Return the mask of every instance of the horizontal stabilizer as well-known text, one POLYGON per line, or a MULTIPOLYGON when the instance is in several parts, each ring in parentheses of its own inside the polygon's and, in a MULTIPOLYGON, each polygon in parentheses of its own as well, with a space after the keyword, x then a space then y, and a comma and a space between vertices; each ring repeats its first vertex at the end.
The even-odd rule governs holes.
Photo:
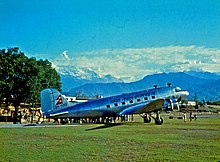
POLYGON ((49 115, 52 117, 62 115, 70 113, 67 111, 64 112, 62 112, 51 114, 49 115))

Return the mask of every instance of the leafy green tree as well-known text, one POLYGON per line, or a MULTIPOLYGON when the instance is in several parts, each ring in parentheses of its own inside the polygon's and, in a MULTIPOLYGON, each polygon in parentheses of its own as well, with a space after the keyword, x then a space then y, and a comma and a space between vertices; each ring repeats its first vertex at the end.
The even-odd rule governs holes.
POLYGON ((36 58, 29 58, 22 52, 20 52, 18 47, 13 48, 3 49, 0 50, 0 96, 1 102, 5 98, 6 106, 12 103, 15 108, 15 114, 17 114, 18 108, 21 102, 28 102, 32 104, 40 103, 40 91, 48 87, 52 87, 61 90, 60 77, 54 68, 52 68, 52 64, 47 60, 36 60, 36 58))

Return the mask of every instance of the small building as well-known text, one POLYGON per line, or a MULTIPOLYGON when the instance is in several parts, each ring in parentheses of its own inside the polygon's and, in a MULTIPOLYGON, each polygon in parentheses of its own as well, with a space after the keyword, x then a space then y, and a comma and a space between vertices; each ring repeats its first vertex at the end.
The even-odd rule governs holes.
POLYGON ((196 102, 194 101, 188 101, 188 104, 186 105, 191 106, 196 106, 196 102))

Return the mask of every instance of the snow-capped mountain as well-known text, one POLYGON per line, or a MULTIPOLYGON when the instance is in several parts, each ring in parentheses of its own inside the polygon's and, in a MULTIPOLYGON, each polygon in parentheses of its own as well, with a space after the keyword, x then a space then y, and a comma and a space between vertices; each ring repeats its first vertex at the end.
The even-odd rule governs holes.
POLYGON ((80 86, 87 83, 104 83, 119 82, 123 82, 123 80, 119 78, 113 76, 109 74, 105 75, 98 74, 96 71, 98 71, 98 69, 93 69, 89 67, 86 67, 86 65, 83 67, 79 67, 75 65, 73 59, 70 59, 66 52, 64 52, 62 56, 51 61, 53 66, 60 75, 61 76, 62 88, 64 92, 76 87, 80 86))
POLYGON ((58 67, 57 70, 61 77, 62 87, 63 91, 67 91, 72 88, 80 86, 87 83, 102 83, 119 82, 123 82, 123 80, 122 80, 110 75, 107 75, 103 76, 98 74, 90 68, 82 68, 64 67, 58 67))
POLYGON ((92 80, 94 79, 101 78, 103 78, 91 69, 89 68, 76 68, 65 66, 66 67, 61 67, 57 68, 57 70, 61 75, 66 76, 72 76, 78 79, 92 80))

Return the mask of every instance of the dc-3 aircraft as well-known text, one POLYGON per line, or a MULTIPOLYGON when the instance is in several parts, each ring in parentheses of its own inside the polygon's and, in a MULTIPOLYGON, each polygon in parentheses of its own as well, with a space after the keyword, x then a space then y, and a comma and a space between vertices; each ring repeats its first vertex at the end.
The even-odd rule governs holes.
POLYGON ((62 119, 87 118, 96 119, 98 122, 100 118, 104 120, 105 118, 110 117, 114 117, 126 115, 136 114, 140 114, 143 118, 145 123, 149 123, 152 117, 155 121, 155 124, 160 125, 163 123, 163 119, 161 117, 159 113, 162 110, 168 112, 178 107, 178 102, 180 102, 182 98, 186 98, 189 94, 186 90, 182 90, 178 87, 172 87, 170 83, 165 87, 158 87, 156 86, 152 89, 135 92, 109 97, 103 98, 98 99, 72 105, 67 100, 61 93, 56 90, 51 88, 45 89, 41 92, 41 98, 42 110, 45 116, 49 118, 58 119, 58 118, 62 119))

